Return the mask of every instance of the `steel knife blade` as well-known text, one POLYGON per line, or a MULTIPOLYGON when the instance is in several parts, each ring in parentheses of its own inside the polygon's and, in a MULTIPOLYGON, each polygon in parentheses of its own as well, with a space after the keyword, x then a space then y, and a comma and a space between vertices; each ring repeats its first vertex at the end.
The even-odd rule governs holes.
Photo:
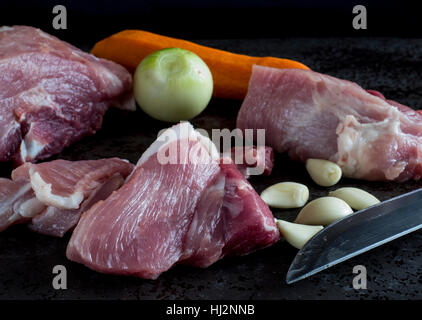
POLYGON ((337 264, 395 239, 422 228, 422 188, 395 197, 365 209, 356 212, 331 224, 319 232, 305 244, 295 257, 287 273, 286 282, 290 284, 315 274, 337 264))

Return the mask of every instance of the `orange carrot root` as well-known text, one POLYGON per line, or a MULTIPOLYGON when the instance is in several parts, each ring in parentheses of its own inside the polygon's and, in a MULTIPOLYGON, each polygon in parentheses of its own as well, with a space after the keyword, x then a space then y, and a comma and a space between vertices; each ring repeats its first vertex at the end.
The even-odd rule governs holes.
POLYGON ((200 45, 184 40, 163 36, 148 32, 139 30, 125 30, 100 41, 96 43, 91 52, 96 56, 114 61, 124 66, 129 70, 133 72, 141 61, 148 55, 153 52, 165 48, 176 47, 192 51, 202 58, 211 70, 213 76, 214 86, 213 96, 221 98, 234 99, 243 99, 246 95, 250 77, 252 70, 252 65, 256 64, 279 68, 290 68, 309 69, 308 67, 297 61, 272 57, 255 57, 233 53, 200 45))

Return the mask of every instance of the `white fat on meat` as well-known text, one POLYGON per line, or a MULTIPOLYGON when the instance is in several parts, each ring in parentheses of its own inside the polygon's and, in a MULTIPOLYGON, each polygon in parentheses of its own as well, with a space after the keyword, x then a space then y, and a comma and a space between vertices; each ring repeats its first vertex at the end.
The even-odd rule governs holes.
POLYGON ((126 160, 122 160, 117 158, 110 159, 88 160, 75 162, 62 160, 57 160, 50 163, 28 164, 29 168, 29 174, 31 185, 38 199, 44 203, 51 206, 62 209, 78 209, 84 200, 107 179, 115 173, 122 171, 122 176, 126 177, 132 171, 133 165, 126 160))
POLYGON ((13 224, 26 222, 41 212, 46 206, 36 199, 29 183, 23 180, 17 181, 13 181, 9 179, 0 178, 0 231, 4 230, 13 224))
POLYGON ((21 143, 20 148, 20 155, 22 159, 34 159, 38 156, 37 155, 41 153, 46 146, 46 145, 34 139, 30 139, 24 138, 21 143))
POLYGON ((38 199, 43 202, 49 205, 57 208, 66 209, 75 209, 79 208, 80 204, 84 199, 84 195, 82 191, 77 190, 68 196, 63 196, 57 195, 52 192, 52 184, 44 181, 38 172, 34 172, 34 168, 30 168, 30 179, 31 185, 38 199))
POLYGON ((15 209, 15 212, 20 214, 23 217, 28 218, 32 218, 36 216, 44 209, 46 205, 38 199, 35 197, 29 199, 25 201, 15 209))
POLYGON ((61 209, 53 206, 49 206, 43 211, 35 216, 28 225, 29 229, 36 232, 47 235, 59 237, 63 237, 63 235, 74 227, 75 227, 82 213, 89 209, 93 205, 99 201, 106 199, 111 193, 119 188, 124 182, 123 176, 119 173, 116 173, 108 179, 108 180, 91 192, 87 199, 85 199, 78 209, 61 209))
MULTIPOLYGON (((202 147, 204 147, 207 151, 211 159, 215 161, 219 160, 219 153, 214 143, 207 137, 203 135, 198 131, 194 129, 192 125, 188 122, 181 122, 180 124, 169 128, 161 132, 157 138, 147 149, 142 155, 138 161, 136 166, 138 167, 144 163, 153 155, 157 154, 157 156, 164 155, 168 151, 168 147, 178 140, 198 141, 202 147)), ((209 159, 207 156, 203 160, 209 159)))
POLYGON ((340 123, 337 129, 338 139, 338 152, 332 159, 340 165, 345 176, 358 178, 371 176, 375 178, 378 177, 382 180, 384 176, 387 180, 396 180, 405 169, 407 165, 407 161, 396 161, 386 164, 385 168, 378 162, 374 162, 374 152, 377 152, 377 144, 379 144, 381 139, 388 139, 388 146, 394 153, 400 148, 396 140, 403 139, 402 135, 406 135, 401 131, 400 122, 396 112, 392 112, 391 116, 379 122, 373 123, 359 123, 354 116, 347 116, 344 121, 340 123))

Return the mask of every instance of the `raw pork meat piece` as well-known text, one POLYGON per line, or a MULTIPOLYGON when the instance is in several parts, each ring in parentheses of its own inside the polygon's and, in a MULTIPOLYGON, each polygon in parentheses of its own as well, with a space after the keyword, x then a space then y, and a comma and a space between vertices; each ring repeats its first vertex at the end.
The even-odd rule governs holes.
POLYGON ((413 110, 396 102, 384 98, 380 93, 373 91, 367 92, 357 84, 308 70, 288 69, 280 69, 258 66, 254 66, 247 95, 238 114, 237 125, 240 129, 266 129, 266 143, 279 152, 287 152, 291 158, 303 161, 309 158, 319 158, 333 161, 341 166, 344 176, 369 180, 390 180, 403 181, 411 179, 418 180, 422 174, 422 116, 413 110))
POLYGON ((274 166, 274 152, 272 148, 267 146, 246 146, 242 147, 233 147, 231 150, 231 158, 235 164, 237 168, 247 179, 252 175, 258 175, 260 174, 268 176, 270 175, 274 166))
POLYGON ((134 166, 125 160, 111 158, 109 159, 73 161, 58 160, 36 164, 27 163, 15 169, 12 173, 12 180, 1 178, 0 183, 0 231, 15 223, 21 223, 30 221, 29 228, 43 234, 61 237, 66 232, 76 225, 81 214, 99 200, 103 200, 122 185, 125 179, 131 172, 134 166))
POLYGON ((271 212, 228 157, 223 164, 213 143, 194 129, 189 123, 184 122, 165 131, 142 155, 135 169, 122 187, 104 201, 100 201, 83 214, 71 237, 67 250, 67 257, 71 260, 84 264, 90 268, 99 272, 130 275, 153 279, 176 264, 180 263, 201 267, 207 267, 227 254, 246 254, 253 250, 271 245, 279 239, 279 234, 271 212))
POLYGON ((274 229, 274 218, 269 208, 264 202, 251 185, 237 169, 233 163, 225 163, 223 158, 219 163, 226 180, 223 204, 224 232, 224 237, 225 245, 223 249, 223 254, 232 255, 243 255, 274 243, 279 237, 279 231, 274 229))
POLYGON ((180 259, 181 263, 199 267, 206 267, 227 255, 243 255, 272 244, 279 239, 279 232, 274 229, 274 218, 269 208, 263 201, 230 158, 222 158, 220 162, 220 176, 217 180, 206 192, 198 204, 184 244, 184 256, 180 259))
POLYGON ((38 29, 26 26, 0 27, 0 161, 14 160, 18 164, 45 158, 60 152, 63 148, 88 135, 94 134, 101 126, 103 116, 109 106, 113 105, 125 109, 134 110, 135 106, 132 94, 132 77, 125 68, 110 61, 97 58, 74 47, 38 29))
POLYGON ((45 209, 45 205, 38 201, 35 197, 29 182, 24 180, 14 181, 4 178, 0 178, 0 231, 2 231, 14 224, 27 222, 33 217, 40 213, 45 209))
POLYGON ((36 164, 27 163, 16 169, 12 173, 12 179, 16 180, 25 178, 29 180, 37 198, 47 205, 53 206, 60 209, 75 209, 79 208, 81 203, 96 189, 112 176, 116 173, 120 173, 124 177, 128 176, 133 169, 133 165, 126 161, 118 158, 108 158, 110 159, 88 160, 77 161, 57 160, 36 164))
POLYGON ((101 185, 91 191, 87 199, 82 202, 79 208, 75 209, 62 209, 52 206, 48 206, 42 213, 35 216, 28 225, 31 230, 39 233, 52 236, 61 237, 68 231, 76 226, 82 213, 87 210, 98 201, 106 199, 111 193, 119 188, 124 182, 125 173, 116 173, 110 177, 101 185))

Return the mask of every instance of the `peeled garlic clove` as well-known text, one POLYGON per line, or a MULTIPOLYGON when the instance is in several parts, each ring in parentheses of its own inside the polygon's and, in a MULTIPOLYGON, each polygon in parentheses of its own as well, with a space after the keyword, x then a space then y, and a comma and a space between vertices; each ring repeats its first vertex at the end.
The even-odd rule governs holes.
POLYGON ((329 196, 335 197, 343 200, 350 205, 353 209, 360 210, 371 206, 381 202, 376 197, 365 191, 361 189, 352 187, 345 187, 329 192, 329 196))
POLYGON ((261 197, 265 203, 271 207, 280 208, 296 208, 301 207, 308 201, 309 195, 309 189, 305 185, 293 182, 281 182, 283 183, 278 183, 267 188, 261 193, 261 197))
POLYGON ((315 225, 327 225, 354 212, 349 205, 344 201, 338 198, 334 197, 321 197, 310 202, 300 211, 295 221, 295 223, 315 225))
POLYGON ((286 240, 290 244, 296 248, 301 249, 305 244, 307 242, 318 232, 323 229, 323 226, 314 226, 292 223, 282 220, 276 219, 276 223, 279 229, 280 233, 286 240))
POLYGON ((327 187, 332 186, 338 182, 342 176, 342 172, 340 167, 335 163, 327 160, 317 159, 307 159, 306 164, 306 168, 313 181, 317 184, 321 186, 327 187))

